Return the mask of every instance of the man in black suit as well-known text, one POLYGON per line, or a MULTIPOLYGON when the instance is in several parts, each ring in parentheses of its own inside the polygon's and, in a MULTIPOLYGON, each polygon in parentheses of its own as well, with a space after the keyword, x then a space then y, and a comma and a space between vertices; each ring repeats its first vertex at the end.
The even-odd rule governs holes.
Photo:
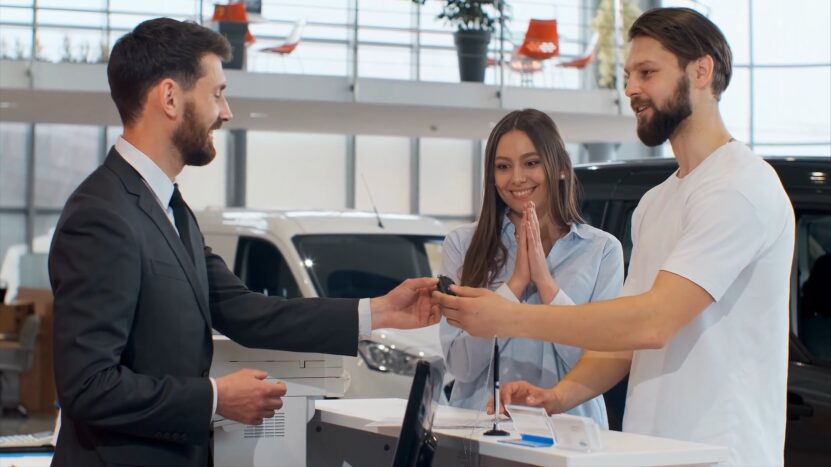
POLYGON ((209 461, 209 429, 213 413, 248 424, 257 424, 281 408, 286 385, 265 382, 265 372, 246 369, 214 379, 208 377, 212 354, 212 328, 247 346, 356 356, 358 339, 379 327, 411 328, 436 323, 439 315, 431 309, 429 292, 435 288, 435 278, 409 279, 383 297, 359 300, 315 299, 283 300, 250 292, 207 246, 174 181, 185 165, 205 165, 215 157, 211 133, 233 117, 224 95, 225 83, 221 60, 230 58, 230 46, 220 34, 195 24, 163 18, 146 21, 116 42, 107 68, 111 92, 125 129, 103 164, 84 181, 69 198, 57 226, 49 259, 50 276, 55 297, 54 347, 57 390, 63 414, 53 465, 82 466, 109 465, 207 465, 209 461))

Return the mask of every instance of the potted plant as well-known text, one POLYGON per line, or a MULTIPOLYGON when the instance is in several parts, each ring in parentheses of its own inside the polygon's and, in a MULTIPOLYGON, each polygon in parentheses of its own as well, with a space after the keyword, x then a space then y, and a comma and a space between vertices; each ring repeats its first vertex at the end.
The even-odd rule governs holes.
MULTIPOLYGON (((487 60, 487 50, 492 34, 495 31, 501 17, 503 21, 508 18, 503 14, 507 3, 503 0, 444 0, 445 4, 437 18, 442 19, 457 29, 453 36, 457 51, 461 81, 483 82, 487 60)), ((426 0, 411 0, 415 3, 424 4, 426 0)))

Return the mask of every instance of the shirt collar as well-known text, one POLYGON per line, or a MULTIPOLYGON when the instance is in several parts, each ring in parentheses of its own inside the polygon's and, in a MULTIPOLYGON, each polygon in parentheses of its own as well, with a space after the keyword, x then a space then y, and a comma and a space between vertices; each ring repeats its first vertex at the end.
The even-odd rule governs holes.
POLYGON ((578 236, 583 239, 588 239, 593 235, 587 225, 585 224, 575 222, 570 225, 570 230, 567 236, 572 235, 578 236))
POLYGON ((115 148, 125 161, 133 167, 140 175, 164 208, 168 206, 174 190, 174 184, 159 166, 151 159, 126 140, 120 135, 115 144, 115 148))

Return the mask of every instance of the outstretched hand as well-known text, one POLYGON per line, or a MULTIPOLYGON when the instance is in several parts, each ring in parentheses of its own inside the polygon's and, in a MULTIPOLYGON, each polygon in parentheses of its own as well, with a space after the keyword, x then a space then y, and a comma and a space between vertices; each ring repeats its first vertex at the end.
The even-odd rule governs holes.
POLYGON ((433 292, 432 299, 446 318, 449 324, 463 329, 472 335, 480 337, 507 336, 507 326, 511 321, 510 309, 514 304, 488 289, 467 287, 454 285, 450 288, 457 296, 447 295, 437 291, 433 292))
POLYGON ((387 294, 381 297, 371 298, 370 307, 372 315, 372 329, 387 328, 409 329, 423 327, 438 323, 441 317, 439 309, 431 301, 431 292, 435 290, 438 282, 437 278, 417 278, 413 279, 407 279, 387 294))

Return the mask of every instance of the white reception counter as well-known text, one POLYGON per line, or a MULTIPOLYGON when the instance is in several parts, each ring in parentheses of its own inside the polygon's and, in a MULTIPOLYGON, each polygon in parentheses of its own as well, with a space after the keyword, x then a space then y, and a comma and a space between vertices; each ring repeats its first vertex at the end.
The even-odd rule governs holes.
MULTIPOLYGON (((474 465, 478 466, 497 465, 596 466, 668 466, 715 465, 727 458, 727 449, 723 447, 612 431, 602 431, 603 451, 586 453, 561 449, 556 447, 534 448, 505 444, 480 434, 487 428, 473 428, 476 412, 441 405, 437 411, 434 430, 439 446, 433 465, 474 465), (454 421, 463 421, 467 424, 464 428, 452 428, 454 421)), ((346 462, 351 465, 391 465, 396 442, 407 401, 402 399, 366 399, 362 400, 318 400, 315 405, 316 413, 309 425, 308 435, 309 447, 308 465, 342 465, 346 462)), ((481 414, 476 424, 487 424, 490 418, 481 414)), ((511 427, 509 422, 503 428, 511 427)))

